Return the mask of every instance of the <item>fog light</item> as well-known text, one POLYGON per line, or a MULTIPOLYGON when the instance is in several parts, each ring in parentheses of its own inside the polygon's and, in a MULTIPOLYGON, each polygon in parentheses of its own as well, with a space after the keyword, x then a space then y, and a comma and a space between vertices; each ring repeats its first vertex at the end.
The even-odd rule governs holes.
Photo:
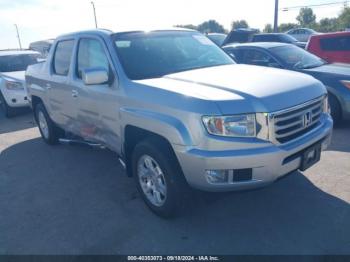
POLYGON ((206 176, 209 183, 227 183, 228 181, 229 174, 229 170, 206 170, 206 176))

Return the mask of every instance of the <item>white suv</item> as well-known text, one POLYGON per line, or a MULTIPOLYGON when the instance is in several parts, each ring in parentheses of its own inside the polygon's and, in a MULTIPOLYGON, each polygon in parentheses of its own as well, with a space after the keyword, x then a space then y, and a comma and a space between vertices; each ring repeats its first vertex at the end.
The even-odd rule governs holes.
POLYGON ((28 107, 29 105, 27 98, 27 92, 25 88, 25 71, 28 66, 34 64, 38 62, 39 53, 32 51, 22 51, 0 51, 0 105, 4 112, 6 117, 10 117, 14 115, 15 108, 22 107, 28 107))

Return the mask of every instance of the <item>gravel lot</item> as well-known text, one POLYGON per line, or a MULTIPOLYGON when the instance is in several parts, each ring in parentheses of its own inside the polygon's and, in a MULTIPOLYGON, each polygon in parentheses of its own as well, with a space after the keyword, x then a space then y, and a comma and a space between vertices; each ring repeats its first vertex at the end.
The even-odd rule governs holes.
POLYGON ((160 219, 148 210, 138 195, 132 179, 126 177, 114 154, 106 150, 100 150, 79 146, 60 145, 55 147, 48 146, 42 141, 29 113, 9 120, 0 115, 0 254, 179 254, 350 254, 350 123, 345 123, 334 131, 332 146, 323 155, 320 163, 303 173, 296 172, 268 187, 260 190, 233 193, 215 194, 196 192, 188 210, 180 217, 170 220, 160 219))

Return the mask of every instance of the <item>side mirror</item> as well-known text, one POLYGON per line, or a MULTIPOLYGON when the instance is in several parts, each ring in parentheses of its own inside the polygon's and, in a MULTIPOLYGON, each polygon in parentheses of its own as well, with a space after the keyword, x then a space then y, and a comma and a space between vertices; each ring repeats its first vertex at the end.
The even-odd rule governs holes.
POLYGON ((83 70, 82 74, 82 78, 85 85, 93 85, 104 84, 108 82, 109 76, 107 70, 103 68, 99 67, 94 67, 96 68, 88 68, 83 70))

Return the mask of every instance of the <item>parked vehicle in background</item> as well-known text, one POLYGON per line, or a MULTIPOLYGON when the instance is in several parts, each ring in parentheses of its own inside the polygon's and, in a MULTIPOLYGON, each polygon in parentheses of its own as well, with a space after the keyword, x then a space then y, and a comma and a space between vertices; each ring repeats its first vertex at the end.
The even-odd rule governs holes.
POLYGON ((297 40, 297 41, 302 42, 308 42, 311 36, 319 34, 319 33, 312 29, 306 28, 296 28, 288 31, 285 33, 291 36, 297 40))
POLYGON ((184 205, 188 186, 210 191, 222 191, 239 190, 264 186, 297 169, 305 170, 320 160, 321 151, 329 144, 333 121, 328 113, 327 92, 322 83, 307 75, 287 71, 235 64, 226 53, 206 37, 195 30, 177 29, 147 31, 137 30, 115 33, 105 30, 96 30, 69 34, 57 38, 46 62, 31 66, 27 70, 26 79, 32 105, 42 138, 49 144, 54 144, 67 133, 91 142, 103 144, 117 153, 128 174, 134 177, 138 189, 146 204, 158 215, 169 216, 184 205))
POLYGON ((216 45, 221 46, 224 42, 227 36, 227 34, 217 33, 208 33, 207 36, 209 39, 213 41, 216 45))
POLYGON ((21 50, 17 51, 0 51, 0 103, 1 107, 4 112, 6 117, 10 117, 14 115, 16 108, 23 107, 28 107, 29 105, 27 98, 27 92, 25 88, 25 71, 29 65, 37 63, 40 55, 38 52, 30 51, 24 51, 21 50))
POLYGON ((306 43, 300 42, 291 36, 283 33, 268 33, 266 34, 255 34, 253 37, 251 42, 274 42, 287 43, 295 45, 304 49, 306 47, 306 43))
POLYGON ((55 39, 50 39, 46 40, 38 41, 31 43, 30 42, 29 49, 31 50, 39 52, 41 54, 41 58, 46 58, 50 50, 52 44, 54 40, 55 39))
POLYGON ((337 32, 335 33, 331 33, 316 35, 311 37, 309 42, 307 45, 306 50, 320 57, 330 63, 350 63, 350 32, 337 32))
POLYGON ((233 57, 238 63, 255 65, 280 68, 296 71, 310 75, 322 82, 327 87, 329 94, 329 101, 332 115, 335 122, 339 122, 343 118, 350 119, 350 65, 344 64, 329 64, 320 58, 306 51, 289 44, 273 43, 249 43, 251 44, 230 45, 222 48, 233 57))
POLYGON ((246 28, 241 28, 239 29, 235 29, 230 32, 227 36, 222 45, 226 45, 232 43, 243 43, 250 42, 254 34, 258 33, 260 31, 256 29, 246 28))

